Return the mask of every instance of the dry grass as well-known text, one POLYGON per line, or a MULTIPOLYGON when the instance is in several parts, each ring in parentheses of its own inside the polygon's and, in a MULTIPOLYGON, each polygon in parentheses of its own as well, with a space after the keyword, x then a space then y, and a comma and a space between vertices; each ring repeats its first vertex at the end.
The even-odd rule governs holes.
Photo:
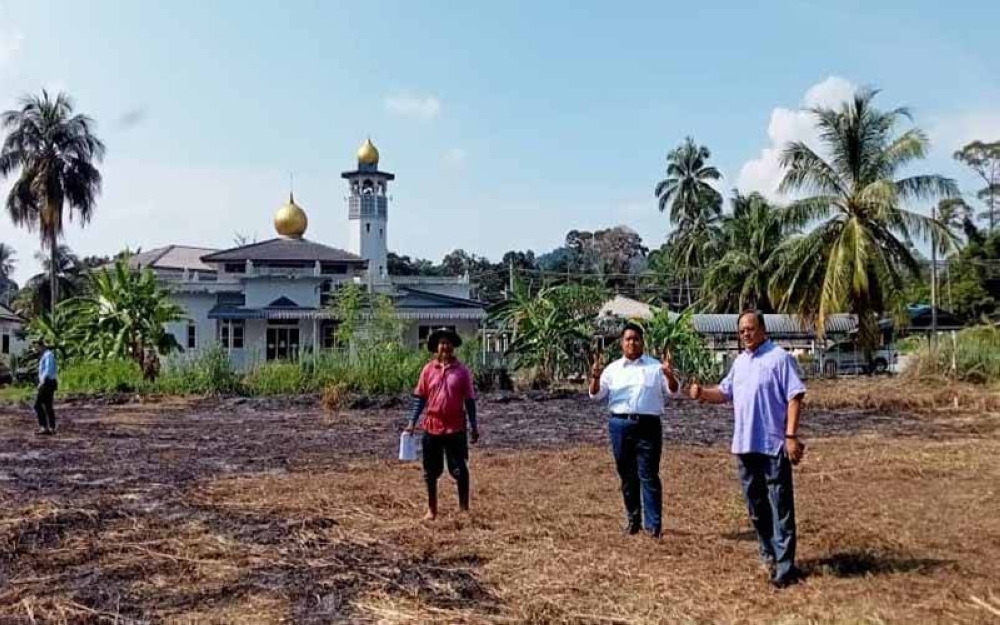
POLYGON ((813 408, 824 410, 870 410, 884 412, 908 411, 913 412, 935 411, 941 409, 956 409, 966 412, 1000 412, 1000 388, 966 383, 956 383, 946 379, 924 379, 917 381, 883 377, 870 379, 859 379, 848 382, 841 380, 811 380, 808 384, 809 390, 806 401, 813 408))
POLYGON ((663 466, 667 531, 662 542, 620 535, 621 505, 610 453, 600 441, 601 421, 533 449, 525 436, 552 424, 566 432, 593 417, 572 401, 561 401, 486 406, 482 416, 487 447, 473 452, 474 515, 459 516, 451 483, 443 482, 442 519, 433 523, 420 522, 423 494, 419 467, 393 461, 397 415, 372 411, 332 419, 320 409, 283 413, 241 407, 238 421, 195 405, 115 407, 81 411, 54 442, 19 437, 18 423, 0 419, 0 430, 11 443, 0 452, 0 619, 2 623, 250 622, 509 623, 654 623, 761 622, 784 623, 989 623, 998 618, 1000 586, 1000 462, 996 425, 952 428, 908 419, 895 426, 856 424, 854 431, 813 410, 808 455, 796 474, 801 564, 809 575, 803 584, 781 592, 771 589, 758 567, 732 460, 718 430, 696 430, 712 413, 680 414, 668 430, 663 466), (927 436, 897 434, 925 423, 927 436))

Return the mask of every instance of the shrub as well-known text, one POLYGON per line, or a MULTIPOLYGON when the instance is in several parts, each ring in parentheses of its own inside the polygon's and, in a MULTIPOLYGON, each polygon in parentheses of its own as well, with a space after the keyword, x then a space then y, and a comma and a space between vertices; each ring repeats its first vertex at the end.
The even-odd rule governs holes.
POLYGON ((142 372, 135 361, 117 358, 105 360, 87 360, 68 363, 59 373, 59 386, 61 392, 75 394, 92 394, 126 392, 135 392, 143 386, 142 372))
POLYGON ((155 383, 149 386, 149 390, 170 394, 224 394, 238 392, 240 388, 240 377, 233 369, 226 352, 218 347, 211 347, 193 356, 183 355, 167 360, 160 376, 155 383))
POLYGON ((1000 383, 1000 327, 984 325, 961 330, 956 336, 954 342, 950 336, 940 336, 936 345, 932 346, 925 345, 914 354, 904 373, 911 378, 942 377, 952 377, 952 362, 956 365, 954 374, 957 380, 979 384, 1000 383))
POLYGON ((270 362, 253 368, 244 378, 243 383, 244 390, 251 395, 279 395, 300 393, 313 390, 310 378, 306 368, 298 363, 286 362, 270 362))

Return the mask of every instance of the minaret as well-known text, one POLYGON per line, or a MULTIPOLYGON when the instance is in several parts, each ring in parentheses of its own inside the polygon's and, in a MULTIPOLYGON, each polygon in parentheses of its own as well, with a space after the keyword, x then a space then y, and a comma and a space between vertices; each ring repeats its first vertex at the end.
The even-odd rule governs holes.
POLYGON ((388 280, 387 249, 387 231, 388 209, 387 184, 394 179, 394 174, 378 170, 379 152, 369 137, 357 151, 357 170, 342 172, 342 177, 348 181, 349 189, 348 205, 350 228, 350 251, 369 261, 369 273, 372 281, 388 280))

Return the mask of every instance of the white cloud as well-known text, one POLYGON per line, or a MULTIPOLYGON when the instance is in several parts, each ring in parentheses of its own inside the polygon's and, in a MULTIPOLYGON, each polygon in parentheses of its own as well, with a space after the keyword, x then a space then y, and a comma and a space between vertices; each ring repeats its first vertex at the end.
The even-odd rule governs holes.
POLYGON ((1000 140, 1000 110, 982 110, 980 111, 969 111, 939 116, 931 120, 928 129, 928 134, 931 140, 932 147, 935 152, 945 152, 949 158, 952 153, 968 143, 977 140, 988 142, 1000 140))
POLYGON ((443 159, 447 165, 458 168, 463 166, 467 161, 468 156, 466 151, 464 149, 457 147, 452 147, 445 152, 443 159))
POLYGON ((440 100, 436 97, 431 95, 400 94, 392 96, 385 97, 385 108, 389 113, 400 117, 425 121, 433 120, 440 115, 442 107, 440 100))
POLYGON ((812 147, 817 147, 818 139, 812 115, 804 109, 812 107, 835 107, 855 93, 857 87, 844 78, 832 76, 809 88, 804 95, 801 109, 790 109, 779 107, 772 110, 768 128, 769 145, 762 149, 759 157, 745 163, 740 170, 737 181, 738 188, 743 192, 758 191, 769 197, 775 198, 779 196, 778 189, 783 173, 780 164, 780 154, 784 147, 791 141, 801 141, 812 147))

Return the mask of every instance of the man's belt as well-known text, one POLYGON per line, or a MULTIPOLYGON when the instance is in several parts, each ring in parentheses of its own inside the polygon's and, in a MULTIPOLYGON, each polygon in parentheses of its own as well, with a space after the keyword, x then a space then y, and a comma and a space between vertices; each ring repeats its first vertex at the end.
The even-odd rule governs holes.
POLYGON ((637 421, 641 419, 648 418, 652 418, 659 419, 662 415, 654 414, 644 414, 626 413, 622 414, 616 413, 611 413, 610 416, 612 418, 616 418, 625 419, 633 421, 637 421))

